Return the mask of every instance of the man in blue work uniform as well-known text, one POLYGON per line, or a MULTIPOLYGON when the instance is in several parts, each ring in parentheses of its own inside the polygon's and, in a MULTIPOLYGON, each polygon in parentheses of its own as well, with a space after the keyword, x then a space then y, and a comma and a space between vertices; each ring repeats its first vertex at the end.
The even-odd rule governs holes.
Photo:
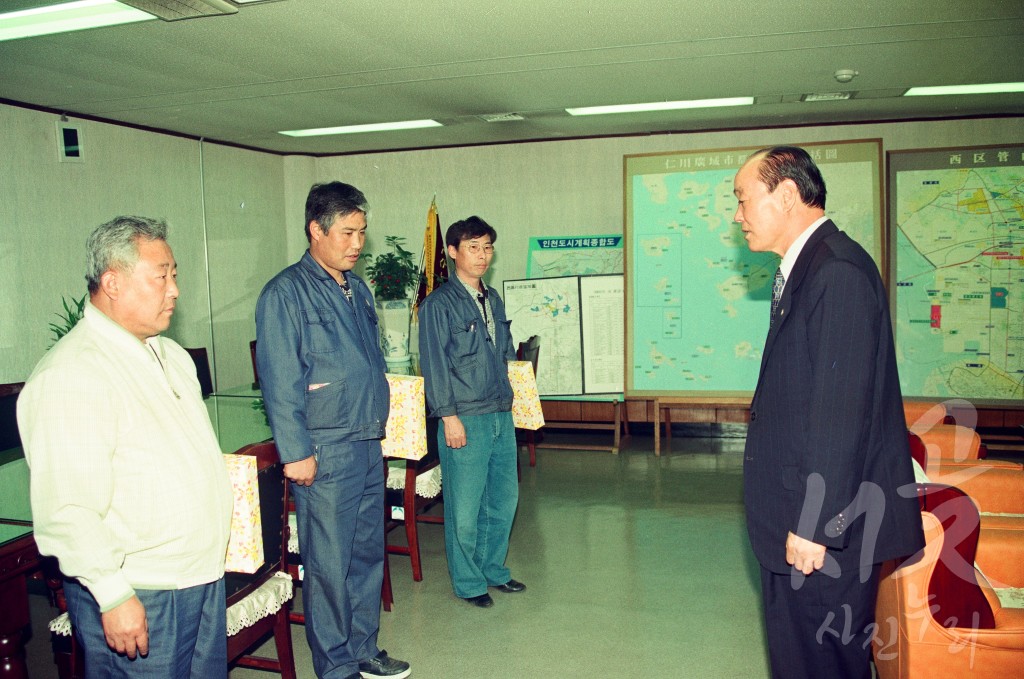
POLYGON ((367 203, 361 191, 340 181, 312 186, 305 205, 305 230, 310 246, 299 262, 283 270, 264 287, 257 304, 257 365, 268 415, 286 477, 292 480, 297 512, 299 546, 304 566, 304 602, 307 635, 317 676, 323 679, 357 679, 361 677, 407 677, 410 664, 391 658, 377 646, 384 553, 383 509, 384 481, 381 443, 389 411, 389 394, 383 357, 378 344, 377 318, 369 288, 351 271, 358 261, 365 241, 367 203))
POLYGON ((450 575, 456 595, 483 609, 493 605, 488 586, 510 594, 523 591, 526 586, 513 579, 505 563, 510 533, 518 501, 515 431, 511 411, 513 395, 507 372, 507 361, 516 359, 502 301, 496 291, 481 282, 493 257, 496 231, 483 220, 475 216, 452 224, 446 234, 447 250, 455 265, 456 275, 426 298, 419 309, 420 366, 424 378, 429 415, 441 419, 437 437, 444 486, 445 540, 450 575))

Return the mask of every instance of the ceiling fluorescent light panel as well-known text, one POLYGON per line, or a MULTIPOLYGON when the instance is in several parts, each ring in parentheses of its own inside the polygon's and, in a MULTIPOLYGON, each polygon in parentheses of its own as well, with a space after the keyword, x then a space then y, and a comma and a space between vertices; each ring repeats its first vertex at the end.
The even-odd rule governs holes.
POLYGON ((576 108, 565 108, 566 112, 573 116, 648 112, 674 110, 753 105, 754 97, 735 97, 729 98, 659 102, 639 104, 613 105, 576 108))
POLYGON ((415 129, 431 127, 439 127, 443 125, 435 120, 415 120, 384 123, 379 123, 298 130, 282 131, 278 134, 294 137, 324 136, 338 134, 347 134, 415 129))
POLYGON ((0 15, 0 41, 20 39, 156 19, 153 15, 130 7, 114 0, 77 0, 77 1, 4 13, 0 15))
POLYGON ((1009 83, 995 83, 949 86, 915 87, 908 89, 903 96, 957 95, 1004 93, 1024 92, 1024 82, 1013 82, 1009 83))

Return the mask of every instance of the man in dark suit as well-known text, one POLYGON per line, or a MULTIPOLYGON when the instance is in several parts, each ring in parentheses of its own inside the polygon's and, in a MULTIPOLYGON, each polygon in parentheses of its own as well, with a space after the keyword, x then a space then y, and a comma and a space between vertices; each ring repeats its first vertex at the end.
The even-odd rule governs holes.
POLYGON ((772 251, 783 257, 773 288, 772 321, 763 354, 759 379, 751 407, 744 462, 745 496, 749 538, 759 561, 772 677, 870 678, 870 644, 880 562, 914 553, 924 545, 906 432, 886 293, 875 264, 867 252, 825 217, 825 186, 818 169, 803 148, 777 147, 754 153, 735 176, 734 191, 739 203, 735 217, 752 251, 772 251))

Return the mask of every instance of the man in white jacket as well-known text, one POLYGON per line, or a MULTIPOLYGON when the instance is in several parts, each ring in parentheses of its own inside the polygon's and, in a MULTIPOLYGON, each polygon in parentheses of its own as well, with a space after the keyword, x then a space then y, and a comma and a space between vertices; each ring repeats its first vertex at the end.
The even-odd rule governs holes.
POLYGON ((182 347, 159 334, 168 328, 178 295, 175 261, 166 240, 166 223, 139 217, 119 217, 97 228, 87 240, 89 300, 82 320, 46 354, 34 370, 18 401, 18 422, 31 472, 31 497, 35 539, 41 554, 56 556, 66 578, 65 591, 74 634, 85 651, 86 677, 167 677, 204 679, 227 676, 224 567, 232 504, 231 489, 220 449, 201 396, 194 365, 182 347))

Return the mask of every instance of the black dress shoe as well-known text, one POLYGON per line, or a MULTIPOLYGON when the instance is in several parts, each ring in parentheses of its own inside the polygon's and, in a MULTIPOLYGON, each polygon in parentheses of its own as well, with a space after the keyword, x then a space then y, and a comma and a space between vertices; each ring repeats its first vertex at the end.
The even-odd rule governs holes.
POLYGON ((511 578, 509 581, 501 585, 495 586, 496 589, 505 593, 517 593, 525 590, 526 586, 522 583, 511 578))
POLYGON ((490 595, 486 593, 478 596, 465 598, 466 601, 478 607, 485 608, 492 607, 494 603, 490 595))

